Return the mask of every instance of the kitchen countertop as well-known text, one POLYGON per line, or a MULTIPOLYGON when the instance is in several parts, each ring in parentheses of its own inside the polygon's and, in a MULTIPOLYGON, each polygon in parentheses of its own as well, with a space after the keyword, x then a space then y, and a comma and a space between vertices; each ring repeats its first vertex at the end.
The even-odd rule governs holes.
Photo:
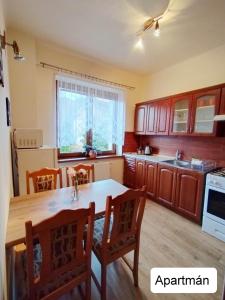
POLYGON ((197 167, 196 167, 190 163, 190 165, 186 166, 182 166, 174 164, 167 162, 169 160, 175 160, 175 157, 164 155, 159 155, 155 154, 151 155, 140 155, 136 153, 124 153, 122 154, 128 157, 132 157, 138 159, 143 159, 143 160, 162 163, 172 167, 187 170, 191 170, 205 174, 211 171, 216 169, 216 167, 211 167, 211 166, 200 169, 197 167))
POLYGON ((175 157, 164 155, 152 154, 154 155, 143 155, 135 153, 124 153, 122 154, 129 157, 138 158, 136 159, 141 159, 154 162, 162 162, 167 160, 171 160, 175 159, 175 157))

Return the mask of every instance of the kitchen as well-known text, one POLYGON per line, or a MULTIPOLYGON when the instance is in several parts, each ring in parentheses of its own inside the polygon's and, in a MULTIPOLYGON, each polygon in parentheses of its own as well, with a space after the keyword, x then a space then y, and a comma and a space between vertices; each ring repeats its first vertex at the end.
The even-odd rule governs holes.
MULTIPOLYGON (((225 244, 225 224, 224 205, 225 183, 224 179, 225 157, 225 73, 223 65, 225 49, 224 30, 224 2, 219 0, 214 6, 211 1, 188 1, 182 5, 175 1, 160 0, 154 7, 154 1, 117 1, 113 4, 99 3, 84 4, 80 1, 70 9, 68 4, 57 3, 53 15, 51 4, 35 3, 35 15, 27 0, 17 7, 15 0, 3 1, 0 33, 3 62, 3 83, 1 87, 1 133, 3 144, 1 155, 2 172, 0 179, 2 193, 1 214, 1 241, 7 246, 1 248, 0 255, 1 263, 8 257, 10 245, 23 240, 18 223, 18 236, 13 240, 9 232, 20 218, 12 203, 17 207, 20 197, 28 200, 26 173, 46 167, 60 169, 62 173, 62 184, 58 183, 55 201, 60 198, 61 192, 71 190, 67 181, 68 168, 78 165, 94 165, 94 185, 109 180, 115 181, 119 190, 146 188, 147 198, 140 238, 139 288, 134 287, 130 272, 125 263, 118 261, 109 266, 107 285, 108 298, 117 299, 126 297, 130 299, 164 299, 162 294, 155 294, 150 291, 150 270, 154 268, 209 267, 217 269, 217 292, 210 294, 167 294, 165 299, 222 299, 224 286, 225 244), (68 19, 75 28, 81 28, 72 34, 68 34, 68 19), (84 24, 83 19, 90 20, 91 26, 84 24), (23 54, 26 60, 14 61, 20 59, 23 54), (132 47, 138 39, 138 47, 132 47), (110 23, 105 27, 106 17, 110 23), (57 20, 64 20, 60 26, 57 20)), ((8 270, 2 263, 0 291, 4 291, 5 299, 14 299, 9 292, 6 278, 8 270)), ((100 299, 100 294, 92 279, 92 299, 100 299)), ((49 199, 51 205, 42 208, 51 211, 50 215, 43 211, 43 216, 52 216, 54 200, 49 199)), ((96 277, 100 274, 96 256, 92 255, 96 277)), ((90 193, 82 186, 78 188, 81 199, 90 193)), ((116 188, 109 182, 109 190, 116 197, 116 188)), ((99 191, 100 198, 108 196, 103 189, 99 191)), ((134 261, 130 252, 126 257, 129 262, 134 261)), ((98 214, 103 213, 102 208, 96 204, 98 214)), ((22 226, 28 220, 25 214, 22 226)))

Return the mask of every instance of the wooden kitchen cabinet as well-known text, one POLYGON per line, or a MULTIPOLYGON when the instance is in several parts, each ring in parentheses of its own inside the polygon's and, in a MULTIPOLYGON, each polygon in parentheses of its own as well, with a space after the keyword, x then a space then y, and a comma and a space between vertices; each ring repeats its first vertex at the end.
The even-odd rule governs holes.
POLYGON ((149 197, 154 199, 156 195, 156 187, 157 167, 157 163, 140 159, 136 159, 129 157, 125 156, 124 165, 124 184, 129 187, 132 188, 140 188, 146 185, 146 191, 149 197))
POLYGON ((149 197, 153 199, 156 197, 156 188, 157 170, 157 163, 152 162, 148 161, 146 161, 145 169, 146 169, 145 175, 145 179, 146 191, 149 197))
POLYGON ((222 90, 221 98, 220 107, 219 114, 223 114, 221 115, 225 114, 225 86, 222 90))
POLYGON ((146 191, 148 195, 151 198, 155 198, 156 186, 157 165, 158 164, 150 161, 138 160, 136 160, 136 188, 140 188, 146 185, 146 191))
POLYGON ((147 112, 148 108, 146 103, 146 105, 138 105, 137 103, 135 110, 135 133, 138 134, 142 135, 145 134, 146 130, 146 126, 147 112))
POLYGON ((182 95, 172 99, 171 112, 170 131, 170 135, 178 135, 201 136, 203 135, 208 136, 215 136, 217 132, 217 123, 213 120, 215 115, 219 113, 220 93, 220 89, 209 89, 199 92, 194 92, 182 95))
POLYGON ((145 160, 137 159, 136 162, 136 179, 135 183, 136 182, 135 186, 136 188, 140 188, 145 185, 145 160))
POLYGON ((201 92, 193 93, 192 108, 191 116, 190 133, 192 135, 200 135, 215 136, 217 132, 217 122, 214 122, 214 116, 219 113, 220 99, 221 89, 209 89, 205 91, 201 92))
POLYGON ((168 135, 169 131, 170 112, 170 107, 171 103, 170 99, 164 99, 166 100, 158 101, 157 110, 157 126, 156 131, 157 135, 168 135))
POLYGON ((136 159, 132 157, 125 156, 124 159, 124 185, 125 185, 130 188, 135 188, 135 184, 136 166, 136 159))
POLYGON ((188 135, 190 132, 191 112, 192 97, 190 94, 186 94, 172 99, 171 106, 171 110, 170 131, 170 135, 188 135))
POLYGON ((158 107, 157 102, 152 102, 148 104, 148 111, 146 123, 146 134, 149 135, 156 135, 157 133, 157 122, 158 120, 157 115, 157 111, 158 107))
POLYGON ((176 177, 176 194, 175 207, 178 212, 187 217, 200 224, 201 217, 202 201, 203 196, 204 174, 195 171, 189 170, 178 169, 176 177))
POLYGON ((218 126, 218 122, 213 121, 216 114, 225 114, 225 89, 224 84, 220 86, 217 86, 189 92, 166 98, 142 103, 136 105, 135 116, 135 133, 142 135, 171 135, 204 136, 213 136, 220 135, 221 131, 221 126, 218 126))
POLYGON ((163 204, 164 205, 171 208, 175 206, 175 197, 176 177, 176 171, 177 169, 171 166, 166 165, 162 164, 158 164, 157 177, 157 188, 156 201, 163 204))
POLYGON ((168 135, 169 130, 170 110, 170 99, 166 99, 162 100, 153 102, 149 102, 148 104, 139 105, 139 104, 136 105, 135 114, 135 132, 136 134, 145 135, 168 135))

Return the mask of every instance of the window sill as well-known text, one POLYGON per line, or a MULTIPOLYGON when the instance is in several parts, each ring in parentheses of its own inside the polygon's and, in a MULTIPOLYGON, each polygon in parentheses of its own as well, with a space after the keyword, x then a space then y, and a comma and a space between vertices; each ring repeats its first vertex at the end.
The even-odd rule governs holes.
POLYGON ((78 157, 64 158, 60 158, 58 159, 58 163, 70 162, 89 161, 105 159, 110 159, 123 158, 123 156, 122 155, 118 155, 115 154, 111 155, 107 155, 97 156, 96 158, 84 157, 78 157))

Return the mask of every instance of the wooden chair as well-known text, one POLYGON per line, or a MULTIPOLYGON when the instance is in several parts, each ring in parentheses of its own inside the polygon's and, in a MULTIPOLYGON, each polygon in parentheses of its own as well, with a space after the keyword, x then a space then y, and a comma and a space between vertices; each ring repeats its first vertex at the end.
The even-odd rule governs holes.
POLYGON ((107 265, 119 258, 122 257, 133 273, 134 285, 138 287, 138 270, 139 254, 140 234, 141 226, 146 200, 145 186, 141 190, 129 190, 123 194, 118 196, 113 199, 110 195, 107 198, 105 218, 99 219, 95 221, 93 241, 93 246, 92 248, 101 265, 101 286, 99 283, 94 273, 92 271, 92 275, 97 287, 100 291, 102 300, 106 300, 106 293, 107 265), (134 260, 133 267, 130 266, 128 262, 123 256, 134 249, 134 260))
POLYGON ((56 189, 57 187, 57 177, 59 174, 59 184, 61 189, 62 187, 62 172, 60 168, 55 169, 47 168, 42 168, 42 169, 35 171, 31 172, 27 171, 26 176, 27 194, 30 194, 30 178, 32 179, 33 183, 34 193, 39 192, 56 189))
POLYGON ((95 203, 91 202, 88 209, 68 210, 64 210, 52 217, 34 226, 31 221, 26 222, 26 241, 27 263, 28 299, 33 300, 39 299, 48 300, 57 299, 66 293, 73 290, 76 286, 80 286, 82 282, 85 282, 85 299, 91 299, 91 251, 93 235, 94 218, 95 210, 95 203), (85 235, 85 244, 84 242, 85 235))
MULTIPOLYGON (((69 168, 72 168, 77 172, 78 176, 78 185, 93 182, 95 181, 94 166, 94 164, 89 165, 85 164, 79 164, 69 168), (82 171, 83 170, 87 173, 84 175, 82 171)), ((70 186, 70 177, 68 173, 68 171, 69 167, 66 168, 67 186, 70 186)), ((74 182, 72 182, 72 185, 74 185, 74 182)))

